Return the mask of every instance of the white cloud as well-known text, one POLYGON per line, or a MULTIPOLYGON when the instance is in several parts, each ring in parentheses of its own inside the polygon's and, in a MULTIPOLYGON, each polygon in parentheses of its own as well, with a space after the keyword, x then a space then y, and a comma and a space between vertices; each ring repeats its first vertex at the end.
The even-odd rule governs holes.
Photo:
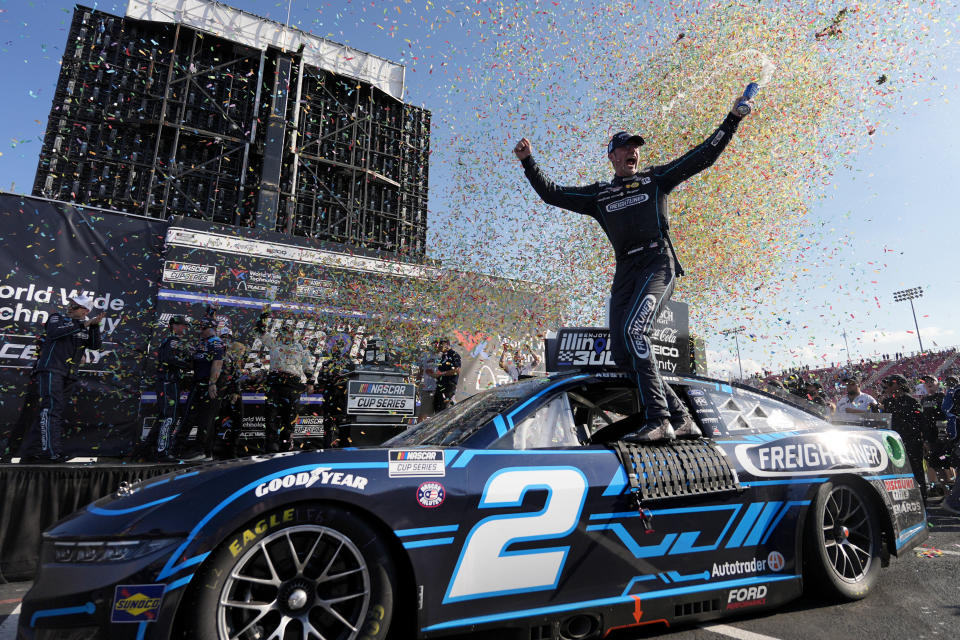
MULTIPOLYGON (((916 332, 912 330, 889 331, 875 330, 864 333, 856 339, 864 351, 889 350, 915 351, 920 349, 916 332)), ((953 329, 948 329, 935 326, 920 327, 920 337, 924 344, 925 349, 934 349, 956 344, 957 338, 957 332, 953 329)))
MULTIPOLYGON (((739 369, 738 360, 736 354, 728 351, 719 351, 707 348, 706 353, 707 359, 708 375, 715 378, 726 379, 731 377, 735 378, 739 378, 739 369)), ((764 367, 757 361, 751 358, 741 358, 740 365, 742 365, 744 377, 747 377, 754 373, 761 373, 764 367)))

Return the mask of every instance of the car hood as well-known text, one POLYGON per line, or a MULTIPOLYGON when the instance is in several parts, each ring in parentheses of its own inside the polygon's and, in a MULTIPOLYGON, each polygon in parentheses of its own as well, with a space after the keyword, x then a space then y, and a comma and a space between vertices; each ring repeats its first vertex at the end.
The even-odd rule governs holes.
POLYGON ((44 533, 46 538, 86 538, 161 537, 185 535, 207 514, 236 492, 249 490, 250 486, 276 475, 333 464, 339 467, 372 460, 385 460, 383 449, 358 449, 273 454, 205 464, 187 468, 132 484, 123 484, 119 490, 90 504, 59 522, 44 533))

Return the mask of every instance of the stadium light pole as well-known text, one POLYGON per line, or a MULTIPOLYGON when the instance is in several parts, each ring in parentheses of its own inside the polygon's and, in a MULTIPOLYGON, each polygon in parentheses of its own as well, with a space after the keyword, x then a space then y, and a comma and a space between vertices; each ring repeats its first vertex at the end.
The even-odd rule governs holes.
POLYGON ((741 326, 735 329, 729 329, 721 331, 721 335, 725 336, 733 335, 735 340, 736 350, 738 361, 738 366, 740 374, 740 380, 743 380, 743 375, 741 359, 738 340, 738 335, 745 332, 745 328, 741 326))
POLYGON ((847 333, 845 328, 842 333, 843 339, 844 337, 845 349, 849 366, 851 363, 851 359, 847 337, 847 333))
POLYGON ((916 287, 894 292, 893 294, 895 302, 907 301, 910 303, 920 348, 920 354, 924 351, 914 308, 913 299, 917 299, 923 297, 923 292, 922 287, 916 287))

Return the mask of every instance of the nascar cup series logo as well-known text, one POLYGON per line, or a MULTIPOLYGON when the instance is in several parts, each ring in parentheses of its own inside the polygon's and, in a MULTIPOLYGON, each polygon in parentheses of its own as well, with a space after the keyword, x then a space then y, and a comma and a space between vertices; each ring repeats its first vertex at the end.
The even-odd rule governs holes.
POLYGON ((834 432, 823 434, 802 434, 759 444, 748 444, 738 445, 735 450, 738 461, 743 465, 745 471, 755 476, 778 476, 786 474, 804 476, 849 472, 881 472, 888 466, 888 455, 881 443, 867 436, 853 433, 834 432))

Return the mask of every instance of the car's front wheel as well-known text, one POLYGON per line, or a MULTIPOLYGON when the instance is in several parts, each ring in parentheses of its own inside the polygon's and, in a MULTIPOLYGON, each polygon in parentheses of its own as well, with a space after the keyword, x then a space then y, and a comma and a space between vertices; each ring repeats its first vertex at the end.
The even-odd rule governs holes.
POLYGON ((393 560, 373 528, 355 515, 334 506, 300 507, 287 508, 251 522, 222 544, 207 564, 195 587, 195 606, 185 611, 182 628, 193 628, 198 637, 222 640, 380 640, 386 637, 391 622, 397 583, 393 560))
POLYGON ((806 577, 814 583, 820 593, 834 598, 853 600, 865 597, 877 582, 881 565, 881 527, 876 509, 861 487, 847 482, 827 482, 820 487, 807 519, 804 554, 806 577))

